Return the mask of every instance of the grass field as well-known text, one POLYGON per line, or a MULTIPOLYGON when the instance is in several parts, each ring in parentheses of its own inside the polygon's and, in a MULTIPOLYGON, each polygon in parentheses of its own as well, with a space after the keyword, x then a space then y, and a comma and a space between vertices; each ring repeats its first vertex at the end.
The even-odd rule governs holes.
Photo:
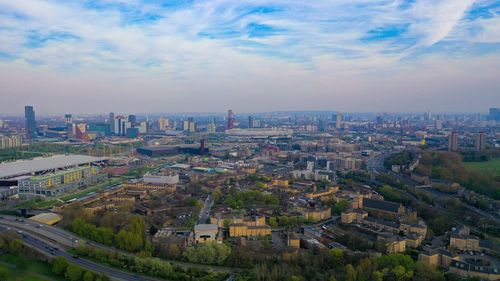
POLYGON ((500 158, 497 158, 492 160, 483 162, 465 162, 463 163, 466 168, 479 172, 488 172, 493 174, 497 176, 500 176, 500 158))
POLYGON ((9 254, 4 254, 0 256, 0 271, 2 276, 0 276, 0 280, 11 281, 42 281, 65 280, 61 277, 55 276, 52 272, 51 265, 45 262, 41 261, 25 260, 27 259, 19 255, 9 254))

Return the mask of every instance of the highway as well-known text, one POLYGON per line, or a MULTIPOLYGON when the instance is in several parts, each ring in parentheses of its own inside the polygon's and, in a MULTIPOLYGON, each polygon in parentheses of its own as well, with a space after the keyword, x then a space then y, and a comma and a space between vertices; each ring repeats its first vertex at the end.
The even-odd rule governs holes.
MULTIPOLYGON (((31 233, 23 231, 21 235, 22 240, 26 246, 35 249, 45 255, 55 257, 65 257, 69 262, 96 273, 104 273, 113 280, 150 281, 157 281, 161 279, 152 278, 130 273, 122 271, 103 265, 84 259, 79 258, 69 253, 55 241, 50 241, 49 239, 45 239, 31 233)), ((20 229, 15 227, 6 227, 4 225, 0 231, 4 231, 8 229, 16 230, 19 234, 20 229)), ((5 223, 2 220, 0 223, 5 223)))
MULTIPOLYGON (((133 254, 111 247, 106 246, 92 241, 88 241, 72 233, 57 227, 38 223, 30 220, 17 217, 4 215, 5 216, 0 216, 0 225, 13 228, 18 229, 49 241, 57 241, 57 244, 64 247, 71 248, 75 247, 77 243, 84 243, 87 245, 107 251, 111 251, 120 253, 124 255, 133 255, 133 254)), ((197 264, 172 260, 164 260, 182 268, 197 268, 201 270, 210 270, 215 272, 230 273, 242 270, 239 268, 232 268, 217 266, 197 264)))
POLYGON ((386 170, 384 166, 385 159, 386 159, 390 156, 396 152, 391 152, 393 153, 383 153, 370 158, 365 162, 367 171, 372 172, 376 174, 383 172, 386 170))

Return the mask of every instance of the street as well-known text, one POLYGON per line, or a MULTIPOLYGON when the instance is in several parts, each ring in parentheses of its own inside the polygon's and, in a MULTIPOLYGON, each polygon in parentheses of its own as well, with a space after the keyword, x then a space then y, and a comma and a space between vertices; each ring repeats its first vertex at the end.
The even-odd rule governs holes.
POLYGON ((198 224, 205 224, 209 218, 210 214, 210 209, 213 203, 213 199, 211 195, 208 195, 205 201, 204 200, 204 205, 200 211, 200 213, 198 217, 198 224))

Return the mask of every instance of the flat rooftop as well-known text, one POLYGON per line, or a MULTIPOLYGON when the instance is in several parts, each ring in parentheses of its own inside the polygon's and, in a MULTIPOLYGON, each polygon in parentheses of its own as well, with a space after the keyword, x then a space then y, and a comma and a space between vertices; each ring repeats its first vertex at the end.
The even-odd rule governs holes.
POLYGON ((50 157, 42 157, 29 160, 22 160, 0 164, 0 178, 7 178, 20 176, 43 171, 75 166, 107 160, 109 159, 105 157, 95 157, 83 155, 55 155, 50 157))

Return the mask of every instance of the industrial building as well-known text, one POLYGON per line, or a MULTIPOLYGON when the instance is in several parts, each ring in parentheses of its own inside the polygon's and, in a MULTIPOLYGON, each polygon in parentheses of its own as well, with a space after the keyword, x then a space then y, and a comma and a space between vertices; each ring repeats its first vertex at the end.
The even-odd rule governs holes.
POLYGON ((173 155, 183 153, 200 155, 198 154, 204 154, 208 153, 208 148, 205 148, 203 144, 201 145, 194 144, 190 145, 186 144, 184 145, 170 145, 152 146, 137 148, 137 153, 145 155, 151 157, 157 157, 173 155))

